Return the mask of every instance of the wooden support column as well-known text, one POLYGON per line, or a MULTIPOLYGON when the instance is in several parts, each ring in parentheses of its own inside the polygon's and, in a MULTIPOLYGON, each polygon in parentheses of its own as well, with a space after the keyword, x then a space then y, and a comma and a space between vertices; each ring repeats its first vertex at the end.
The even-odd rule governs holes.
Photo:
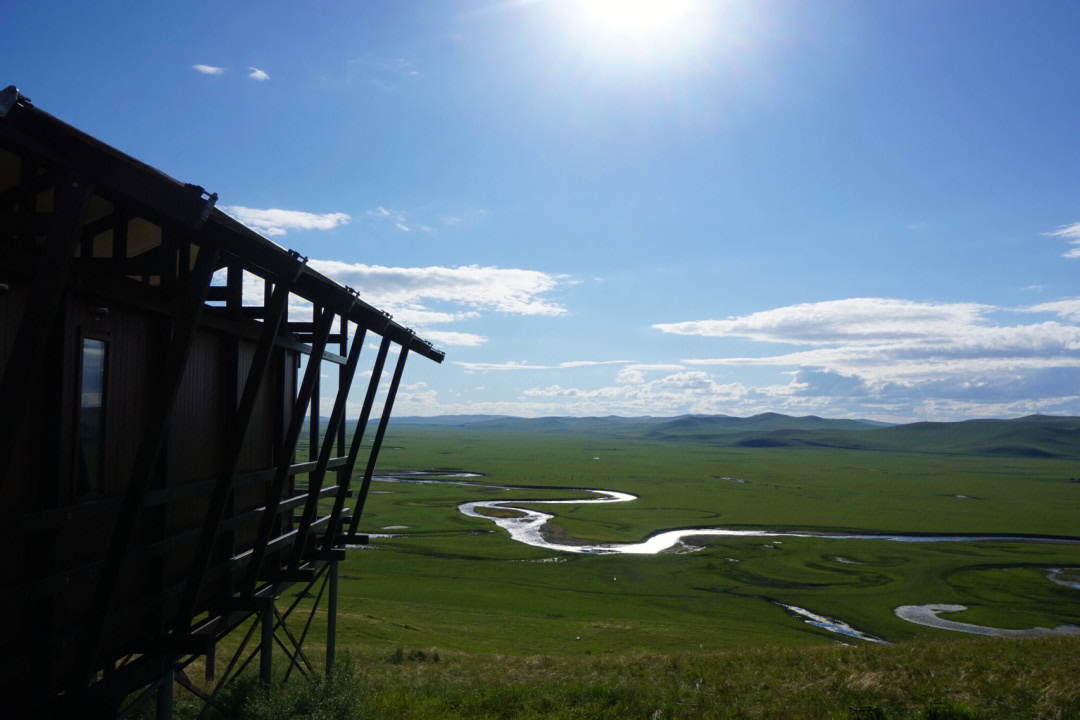
POLYGON ((191 346, 197 331, 219 252, 218 242, 207 237, 198 254, 196 266, 182 294, 178 319, 169 342, 163 350, 162 364, 155 387, 158 391, 151 399, 131 474, 125 486, 122 504, 88 614, 88 628, 75 670, 76 677, 87 677, 100 660, 100 642, 113 612, 118 581, 127 562, 131 543, 148 485, 162 451, 168 423, 179 389, 191 346))
POLYGON ((216 660, 216 642, 211 642, 205 660, 205 680, 208 682, 215 680, 216 660))
POLYGON ((0 384, 0 465, 0 486, 8 480, 15 448, 19 446, 28 404, 33 401, 51 335, 66 295, 73 268, 75 250, 80 238, 80 231, 93 191, 92 186, 68 171, 58 185, 51 229, 44 244, 20 323, 0 384))
POLYGON ((164 673, 156 692, 156 697, 155 720, 172 720, 173 715, 174 693, 175 670, 171 665, 164 673))
POLYGON ((401 346, 398 360, 384 406, 375 438, 369 456, 360 492, 356 502, 351 522, 349 534, 355 536, 364 505, 378 456, 388 423, 409 350, 409 338, 401 346))
POLYGON ((260 656, 260 680, 264 686, 269 687, 272 680, 272 655, 273 649, 275 616, 273 606, 269 604, 261 613, 261 639, 259 652, 260 656))
POLYGON ((319 418, 321 411, 320 386, 320 378, 317 374, 314 379, 313 394, 313 398, 310 408, 308 461, 313 460, 318 456, 319 448, 319 437, 320 427, 319 418))
MULTIPOLYGON (((334 448, 334 437, 340 424, 343 420, 348 395, 358 362, 367 328, 357 325, 345 367, 345 383, 339 387, 329 421, 325 439, 315 469, 309 475, 307 498, 299 527, 296 541, 293 550, 292 569, 297 569, 303 559, 309 532, 317 511, 320 492, 330 458, 334 448)), ((348 315, 342 315, 342 332, 347 331, 345 318, 348 315)))
POLYGON ((340 531, 341 518, 355 465, 361 448, 361 444, 368 424, 391 341, 389 333, 383 335, 366 392, 361 414, 351 442, 348 456, 339 481, 339 486, 323 545, 323 550, 329 552, 336 542, 340 531))
POLYGON ((298 394, 294 403, 281 457, 275 471, 275 475, 268 492, 265 509, 253 548, 253 556, 241 587, 241 597, 250 595, 258 581, 268 544, 294 457, 309 403, 312 397, 314 383, 319 373, 334 314, 329 310, 325 310, 317 322, 312 348, 298 394))
POLYGON ((332 675, 336 654, 336 639, 339 561, 330 561, 328 581, 329 589, 326 645, 325 672, 327 676, 332 675))
POLYGON ((267 371, 292 285, 304 265, 299 260, 290 276, 279 278, 273 290, 263 323, 262 333, 257 345, 244 385, 240 401, 229 429, 230 435, 226 443, 226 454, 213 488, 196 550, 174 624, 174 632, 187 633, 191 616, 196 607, 204 576, 209 565, 229 497, 232 492, 241 451, 257 398, 267 371))
MULTIPOLYGON (((343 326, 342 327, 339 346, 339 354, 347 357, 349 348, 347 341, 347 313, 342 319, 343 326)), ((339 426, 337 436, 337 456, 341 456, 345 453, 346 433, 346 425, 343 421, 339 426)), ((338 365, 338 386, 341 387, 346 380, 346 369, 344 365, 338 365)), ((341 480, 341 472, 338 473, 339 485, 341 480)))

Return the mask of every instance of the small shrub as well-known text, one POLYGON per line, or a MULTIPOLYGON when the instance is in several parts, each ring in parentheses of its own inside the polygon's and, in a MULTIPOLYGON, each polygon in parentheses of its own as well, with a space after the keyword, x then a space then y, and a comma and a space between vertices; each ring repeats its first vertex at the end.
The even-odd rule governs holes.
POLYGON ((316 675, 308 682, 300 680, 267 689, 257 686, 246 694, 237 714, 241 720, 363 720, 371 715, 365 709, 364 683, 355 663, 346 658, 335 665, 333 676, 316 675))

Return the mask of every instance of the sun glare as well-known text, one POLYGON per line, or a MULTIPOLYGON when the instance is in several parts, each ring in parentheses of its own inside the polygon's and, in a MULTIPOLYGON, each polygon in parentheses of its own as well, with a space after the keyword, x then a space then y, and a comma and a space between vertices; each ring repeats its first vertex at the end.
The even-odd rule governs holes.
POLYGON ((694 3, 689 0, 583 0, 580 4, 586 18, 608 32, 630 35, 648 35, 661 34, 680 29, 681 24, 690 21, 694 3))
POLYGON ((697 54, 705 44, 716 20, 718 0, 564 0, 556 5, 567 29, 596 57, 619 62, 631 59, 635 65, 657 67, 697 54))

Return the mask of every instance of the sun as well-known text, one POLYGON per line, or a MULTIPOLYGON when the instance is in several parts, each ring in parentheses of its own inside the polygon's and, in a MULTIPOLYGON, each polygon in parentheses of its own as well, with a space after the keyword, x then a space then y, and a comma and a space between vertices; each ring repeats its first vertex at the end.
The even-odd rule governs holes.
POLYGON ((585 19, 603 31, 620 35, 640 36, 661 35, 686 29, 685 24, 692 20, 695 3, 690 0, 581 0, 578 4, 585 19))

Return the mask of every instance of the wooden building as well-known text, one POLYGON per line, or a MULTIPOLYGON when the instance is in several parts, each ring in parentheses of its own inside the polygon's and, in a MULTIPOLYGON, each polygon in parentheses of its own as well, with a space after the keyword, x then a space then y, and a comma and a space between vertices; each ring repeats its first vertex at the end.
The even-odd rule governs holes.
POLYGON ((348 544, 364 542, 355 532, 406 358, 413 353, 441 363, 443 354, 350 291, 308 267, 305 259, 276 245, 214 207, 217 196, 169 177, 44 113, 11 86, 0 94, 0 504, 7 651, 0 672, 6 706, 79 708, 79 715, 118 716, 133 699, 157 694, 160 714, 168 714, 173 680, 191 684, 182 668, 195 657, 205 657, 212 672, 216 642, 258 613, 263 631, 254 649, 268 678, 273 645, 280 642, 292 664, 308 661, 274 601, 290 584, 324 582, 330 586, 329 668, 333 658, 337 563, 348 544), (345 402, 367 333, 376 335, 374 370, 366 389, 359 430, 349 441, 345 432, 345 402), (387 358, 396 351, 390 386, 370 449, 361 445, 387 358), (319 375, 337 366, 338 389, 329 419, 319 423, 319 375), (264 286, 258 298, 244 296, 245 277, 264 286), (366 455, 361 481, 349 488, 359 455, 366 455), (294 462, 302 435, 311 460, 294 462), (289 309, 311 305, 310 316, 289 318, 289 309))

